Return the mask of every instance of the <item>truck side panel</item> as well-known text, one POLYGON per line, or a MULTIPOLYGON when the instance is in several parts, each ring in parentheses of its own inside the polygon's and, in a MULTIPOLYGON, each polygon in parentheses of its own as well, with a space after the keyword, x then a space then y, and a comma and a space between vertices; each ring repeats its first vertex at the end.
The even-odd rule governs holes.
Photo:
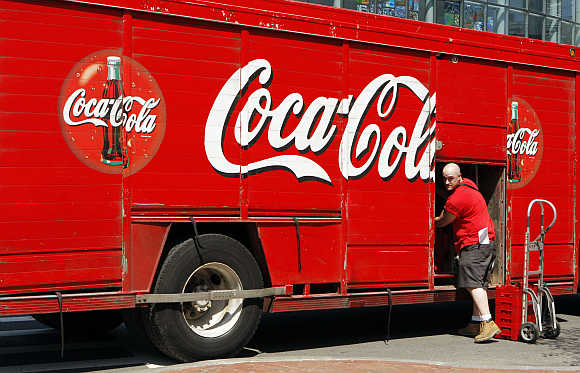
MULTIPOLYGON (((301 216, 340 217, 343 179, 340 175, 338 151, 343 119, 329 108, 329 99, 340 99, 344 98, 342 68, 342 47, 340 42, 307 36, 248 29, 243 34, 242 66, 256 59, 267 59, 272 67, 271 84, 267 87, 271 100, 271 110, 275 110, 289 95, 300 95, 303 103, 300 112, 293 111, 288 114, 286 124, 280 129, 268 120, 267 109, 261 119, 266 122, 261 136, 257 136, 242 154, 243 164, 250 164, 280 155, 287 155, 307 157, 322 166, 330 178, 330 183, 301 178, 286 169, 264 168, 243 180, 243 188, 246 194, 249 216, 301 216), (326 146, 317 147, 318 143, 299 136, 299 127, 307 129, 310 138, 318 138, 317 131, 327 139, 326 146), (274 150, 269 139, 279 135, 286 142, 274 150), (329 127, 325 131, 324 123, 328 123, 328 117, 336 127, 334 131, 329 127)), ((256 80, 248 87, 248 95, 260 88, 261 84, 256 80)), ((258 127, 259 114, 251 122, 251 128, 258 127)), ((225 138, 226 143, 234 143, 234 137, 228 134, 225 138)), ((240 100, 238 108, 243 109, 247 95, 240 100)), ((323 235, 331 234, 323 230, 323 235)))
MULTIPOLYGON (((378 136, 367 145, 367 151, 358 157, 354 152, 345 156, 352 160, 354 166, 363 168, 367 162, 371 162, 365 172, 358 177, 349 178, 347 184, 347 230, 346 234, 347 248, 347 280, 353 287, 393 286, 428 286, 429 266, 429 228, 432 211, 430 207, 429 186, 419 175, 407 175, 411 170, 410 164, 416 164, 429 150, 420 149, 415 159, 405 152, 416 124, 427 99, 418 97, 407 87, 399 85, 397 91, 381 105, 374 100, 362 120, 361 133, 371 122, 379 126, 378 136), (400 144, 393 147, 384 144, 392 141, 396 131, 401 131, 395 142, 400 144), (379 115, 379 110, 385 112, 392 103, 392 112, 384 118, 379 115), (392 168, 391 172, 384 173, 389 164, 392 168), (373 154, 376 144, 379 149, 373 154)), ((416 51, 406 51, 392 48, 351 43, 348 54, 348 73, 346 77, 349 93, 359 98, 369 83, 384 74, 391 74, 395 77, 410 77, 415 79, 428 90, 430 86, 430 60, 428 54, 416 51)), ((359 138, 358 147, 365 142, 359 138)))
POLYGON ((115 10, 78 6, 54 6, 53 2, 19 3, 0 1, 0 22, 2 30, 0 41, 2 78, 0 82, 0 167, 2 174, 0 186, 0 208, 2 212, 0 225, 0 293, 20 293, 79 288, 119 288, 121 284, 122 239, 121 232, 121 188, 122 180, 120 175, 105 175, 84 166, 69 149, 60 130, 58 108, 59 92, 68 73, 78 61, 96 50, 121 47, 121 12, 115 10))
POLYGON ((442 148, 437 154, 437 158, 442 160, 492 162, 503 164, 505 160, 505 131, 507 111, 507 69, 506 64, 462 57, 445 55, 437 59, 437 79, 439 83, 437 87, 438 100, 437 122, 438 126, 437 137, 442 144, 442 148))
MULTIPOLYGON (((508 280, 521 278, 526 205, 533 198, 545 198, 557 204, 559 221, 547 237, 546 278, 550 281, 574 281, 575 256, 575 74, 568 72, 486 60, 492 58, 572 68, 576 62, 556 53, 568 52, 568 48, 485 33, 460 32, 452 29, 316 7, 311 12, 321 17, 318 21, 296 15, 301 6, 290 2, 260 4, 271 10, 250 9, 237 2, 199 7, 194 3, 169 2, 166 9, 187 17, 148 13, 137 0, 126 2, 139 12, 68 2, 16 2, 0 0, 0 21, 3 25, 0 88, 0 167, 2 174, 0 207, 5 212, 0 219, 0 293, 7 294, 89 288, 148 292, 172 221, 188 222, 190 216, 216 222, 245 221, 257 226, 273 285, 341 282, 352 288, 409 287, 433 290, 433 233, 434 197, 431 173, 419 174, 417 163, 433 157, 432 135, 410 144, 419 116, 426 116, 427 127, 437 125, 437 160, 471 162, 506 167, 505 142, 510 103, 519 99, 522 128, 530 121, 541 126, 537 166, 525 184, 508 186, 508 280), (156 79, 167 107, 167 130, 159 150, 142 171, 129 175, 100 173, 82 164, 64 140, 57 109, 64 96, 60 87, 75 77, 75 65, 89 55, 104 50, 135 59, 156 79), (211 113, 226 119, 221 139, 207 137, 211 113), (384 79, 365 111, 356 104, 375 79, 384 79), (206 150, 218 146, 234 168, 225 173, 206 150), (269 81, 237 73, 254 65, 271 74, 269 81), (272 159, 284 159, 284 167, 274 162, 248 171, 246 166, 272 159), (382 88, 399 78, 397 88, 381 97, 382 88), (437 38, 416 38, 418 32, 439 31, 437 38), (317 176, 299 174, 304 164, 311 165, 317 176), (219 96, 228 82, 240 91, 219 96), (336 16, 337 28, 326 21, 327 11, 336 16), (534 44, 538 53, 527 62, 526 54, 534 44), (364 41, 384 43, 388 34, 391 45, 370 45, 364 41), (483 48, 502 40, 502 48, 483 48), (281 23, 268 23, 274 13, 281 23), (268 11, 285 9, 284 15, 268 11), (351 148, 342 146, 352 138, 351 148), (244 131, 236 123, 248 124, 244 131)), ((128 95, 143 89, 132 81, 125 81, 128 95)))
POLYGON ((291 223, 264 223, 259 225, 259 233, 270 273, 273 286, 291 284, 338 283, 342 277, 344 265, 344 260, 341 254, 342 250, 340 245, 341 229, 340 224, 307 223, 299 224, 298 230, 300 237, 300 242, 298 242, 296 225, 291 223))
MULTIPOLYGON (((212 169, 204 153, 204 130, 208 113, 217 94, 230 76, 240 65, 240 31, 237 27, 203 24, 193 21, 177 21, 170 17, 162 17, 136 13, 133 19, 133 57, 145 66, 152 73, 162 90, 167 106, 168 128, 159 152, 144 169, 128 178, 131 185, 131 208, 134 215, 153 215, 170 212, 174 214, 209 214, 223 216, 240 216, 240 177, 224 177, 212 169)), ((232 163, 240 164, 240 150, 231 142, 227 142, 224 151, 232 163)))
MULTIPOLYGON (((517 189, 507 189, 511 192, 512 210, 511 228, 512 236, 512 263, 511 274, 514 279, 520 277, 523 272, 523 246, 525 239, 527 206, 533 198, 542 198, 551 201, 556 207, 558 216, 556 223, 546 236, 544 276, 547 281, 573 280, 574 270, 574 250, 575 192, 574 165, 576 148, 574 140, 575 134, 575 79, 574 74, 530 67, 514 67, 513 80, 513 96, 522 99, 534 109, 535 116, 525 117, 524 105, 521 105, 520 123, 531 128, 535 120, 541 124, 540 134, 543 141, 539 143, 536 158, 542 161, 536 173, 528 183, 517 189)), ((532 240, 538 235, 540 227, 540 209, 535 205, 530 225, 532 240)), ((547 206, 545 213, 546 225, 550 223, 553 215, 547 206)), ((531 256, 531 263, 537 263, 537 256, 531 256)))

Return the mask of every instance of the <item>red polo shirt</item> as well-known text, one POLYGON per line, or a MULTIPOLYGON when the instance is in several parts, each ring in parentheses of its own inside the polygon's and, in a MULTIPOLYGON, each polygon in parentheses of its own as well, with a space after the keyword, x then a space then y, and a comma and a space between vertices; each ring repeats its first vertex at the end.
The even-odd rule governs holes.
POLYGON ((488 243, 495 240, 494 226, 487 209, 487 205, 481 193, 478 191, 475 183, 467 178, 463 178, 461 183, 452 193, 448 198, 444 207, 446 211, 456 216, 452 224, 454 233, 454 243, 455 249, 459 252, 463 247, 474 244, 481 243, 488 243))

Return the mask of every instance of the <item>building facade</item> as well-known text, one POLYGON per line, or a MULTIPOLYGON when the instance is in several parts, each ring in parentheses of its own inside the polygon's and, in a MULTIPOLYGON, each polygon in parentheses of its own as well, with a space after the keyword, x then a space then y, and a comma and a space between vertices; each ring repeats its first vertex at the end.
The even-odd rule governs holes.
POLYGON ((391 16, 497 33, 512 35, 572 45, 580 45, 580 0, 304 0, 308 2, 391 16))

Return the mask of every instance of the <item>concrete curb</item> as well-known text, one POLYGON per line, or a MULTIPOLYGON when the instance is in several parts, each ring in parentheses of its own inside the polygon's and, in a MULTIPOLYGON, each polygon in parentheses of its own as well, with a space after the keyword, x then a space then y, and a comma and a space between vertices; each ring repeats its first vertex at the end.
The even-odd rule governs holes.
MULTIPOLYGON (((536 372, 580 372, 580 367, 555 367, 533 366, 514 366, 502 368, 495 368, 473 364, 451 364, 447 362, 412 360, 399 360, 368 358, 337 358, 329 357, 307 358, 273 358, 265 357, 263 358, 225 359, 197 362, 171 367, 155 369, 159 372, 186 372, 190 373, 201 372, 213 372, 218 370, 208 370, 203 368, 210 368, 229 367, 228 372, 267 372, 277 364, 297 363, 296 371, 290 367, 286 367, 288 372, 326 372, 334 370, 340 366, 359 363, 361 372, 374 372, 373 366, 383 366, 387 370, 396 369, 402 373, 406 370, 410 372, 421 371, 427 372, 432 371, 464 372, 475 371, 496 372, 500 373, 520 371, 529 373, 536 372), (253 369, 244 369, 249 367, 253 369)), ((349 367, 349 371, 353 373, 358 370, 349 367)))

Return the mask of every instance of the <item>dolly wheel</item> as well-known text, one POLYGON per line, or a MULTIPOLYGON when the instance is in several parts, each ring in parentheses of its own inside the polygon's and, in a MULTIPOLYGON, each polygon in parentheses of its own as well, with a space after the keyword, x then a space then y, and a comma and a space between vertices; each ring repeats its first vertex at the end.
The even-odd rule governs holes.
POLYGON ((560 325, 557 321, 556 323, 556 327, 555 328, 549 327, 546 328, 544 333, 544 337, 549 339, 553 339, 557 338, 560 334, 560 325))
POLYGON ((527 323, 522 324, 520 331, 520 336, 521 340, 527 343, 535 343, 537 340, 539 336, 539 332, 538 328, 535 324, 530 322, 525 322, 527 323))

